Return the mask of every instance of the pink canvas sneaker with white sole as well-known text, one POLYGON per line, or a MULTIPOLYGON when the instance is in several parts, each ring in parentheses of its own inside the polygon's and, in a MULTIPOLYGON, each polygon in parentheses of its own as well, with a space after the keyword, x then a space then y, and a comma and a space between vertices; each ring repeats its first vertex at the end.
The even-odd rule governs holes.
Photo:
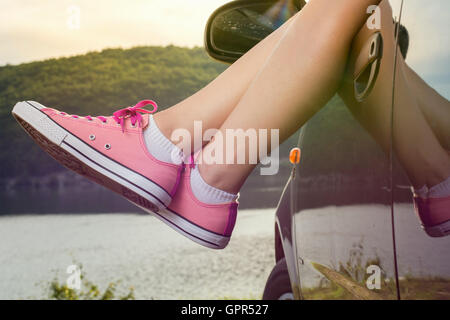
POLYGON ((442 237, 450 235, 450 196, 442 198, 422 198, 414 193, 414 205, 416 213, 421 221, 422 227, 429 236, 434 237, 442 237))
POLYGON ((135 204, 152 212, 160 211, 169 205, 176 191, 183 166, 160 161, 153 157, 148 151, 144 142, 143 131, 147 126, 149 121, 149 114, 155 112, 157 108, 156 103, 150 100, 144 100, 134 106, 119 110, 109 117, 100 116, 94 117, 89 116, 83 117, 67 114, 45 106, 33 101, 18 102, 13 108, 12 113, 19 123, 36 142, 48 153, 54 158, 68 168, 102 185, 123 196, 135 204), (147 105, 151 105, 154 110, 141 109, 147 105))
POLYGON ((156 214, 158 218, 186 237, 204 246, 215 249, 222 249, 226 247, 230 239, 236 221, 238 202, 236 201, 220 204, 207 204, 198 200, 192 192, 190 174, 192 165, 187 163, 184 168, 179 186, 177 191, 169 206, 164 210, 156 214))

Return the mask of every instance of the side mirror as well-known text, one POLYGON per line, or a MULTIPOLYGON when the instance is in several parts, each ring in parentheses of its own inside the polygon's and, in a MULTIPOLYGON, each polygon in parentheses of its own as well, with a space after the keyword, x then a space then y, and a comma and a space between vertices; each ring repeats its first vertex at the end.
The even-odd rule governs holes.
POLYGON ((279 27, 302 8, 307 3, 303 0, 237 0, 224 5, 216 10, 210 17, 207 23, 205 33, 205 49, 211 57, 220 61, 228 63, 232 63, 238 59, 263 39, 279 27))

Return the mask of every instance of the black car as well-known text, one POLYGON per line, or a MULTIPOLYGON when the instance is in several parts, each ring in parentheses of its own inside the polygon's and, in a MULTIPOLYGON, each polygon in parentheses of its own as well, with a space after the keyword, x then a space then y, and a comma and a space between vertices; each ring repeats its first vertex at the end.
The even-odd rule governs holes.
MULTIPOLYGON (((395 111, 402 95, 420 93, 402 91, 395 75, 400 54, 422 79, 439 94, 441 107, 447 110, 441 121, 450 123, 450 75, 449 60, 450 50, 448 32, 450 25, 450 3, 446 0, 426 2, 415 0, 384 0, 380 5, 382 23, 380 28, 372 29, 368 23, 362 26, 353 43, 346 75, 339 93, 304 125, 299 132, 298 145, 292 152, 292 170, 277 207, 275 226, 275 248, 276 264, 267 282, 263 298, 268 299, 450 299, 450 237, 432 237, 423 230, 414 209, 410 181, 395 155, 396 128, 399 122, 395 111), (388 138, 380 140, 370 127, 372 119, 380 114, 384 116, 385 127, 378 134, 388 138)), ((232 63, 304 6, 306 1, 240 0, 225 4, 211 15, 206 28, 205 43, 208 53, 217 60, 232 63)), ((450 135, 439 137, 446 148, 450 150, 450 135)))

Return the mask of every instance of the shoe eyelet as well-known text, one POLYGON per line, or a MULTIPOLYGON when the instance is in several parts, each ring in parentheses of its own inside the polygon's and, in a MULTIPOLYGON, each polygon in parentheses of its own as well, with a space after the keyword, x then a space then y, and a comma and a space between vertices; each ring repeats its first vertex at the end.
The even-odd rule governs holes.
POLYGON ((95 140, 96 136, 95 138, 95 135, 91 134, 89 137, 89 138, 91 141, 95 140))
POLYGON ((107 150, 111 149, 111 145, 107 143, 108 144, 104 144, 106 145, 104 146, 106 150, 107 150))

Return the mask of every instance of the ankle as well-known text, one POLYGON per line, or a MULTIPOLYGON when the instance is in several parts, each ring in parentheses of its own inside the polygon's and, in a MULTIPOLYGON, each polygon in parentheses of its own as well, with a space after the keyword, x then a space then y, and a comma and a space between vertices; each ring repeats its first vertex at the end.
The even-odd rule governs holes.
POLYGON ((172 133, 174 129, 174 123, 173 119, 170 119, 170 115, 168 113, 169 108, 165 110, 161 111, 154 114, 153 117, 154 120, 161 133, 169 140, 173 143, 176 144, 171 138, 172 133))
POLYGON ((155 114, 153 117, 159 129, 164 136, 175 145, 184 152, 185 156, 189 156, 194 150, 194 145, 193 138, 194 134, 187 123, 186 119, 179 119, 179 112, 176 112, 175 107, 170 108, 162 111, 155 114))
POLYGON ((450 159, 446 156, 447 157, 443 158, 439 161, 433 164, 433 167, 429 166, 429 170, 427 172, 426 181, 426 185, 430 188, 439 184, 444 181, 448 178, 450 177, 450 159))
POLYGON ((438 184, 447 179, 450 175, 450 157, 447 152, 440 147, 431 149, 427 148, 417 148, 414 156, 410 163, 413 165, 410 171, 410 177, 415 188, 418 189, 425 185, 430 188, 438 184))
POLYGON ((237 199, 237 193, 231 193, 215 187, 207 183, 203 178, 198 169, 198 165, 192 169, 190 176, 191 189, 196 198, 201 201, 208 204, 215 204, 228 203, 233 201, 237 199))
POLYGON ((159 127, 155 120, 153 115, 150 115, 148 127, 143 131, 143 136, 146 147, 149 153, 155 158, 160 161, 175 164, 181 164, 183 160, 183 153, 181 149, 177 147, 174 143, 165 136, 159 127))
POLYGON ((206 183, 213 187, 224 191, 229 193, 236 194, 238 193, 243 182, 239 181, 242 179, 234 179, 231 171, 227 169, 228 165, 209 165, 200 163, 197 167, 201 176, 206 183))

